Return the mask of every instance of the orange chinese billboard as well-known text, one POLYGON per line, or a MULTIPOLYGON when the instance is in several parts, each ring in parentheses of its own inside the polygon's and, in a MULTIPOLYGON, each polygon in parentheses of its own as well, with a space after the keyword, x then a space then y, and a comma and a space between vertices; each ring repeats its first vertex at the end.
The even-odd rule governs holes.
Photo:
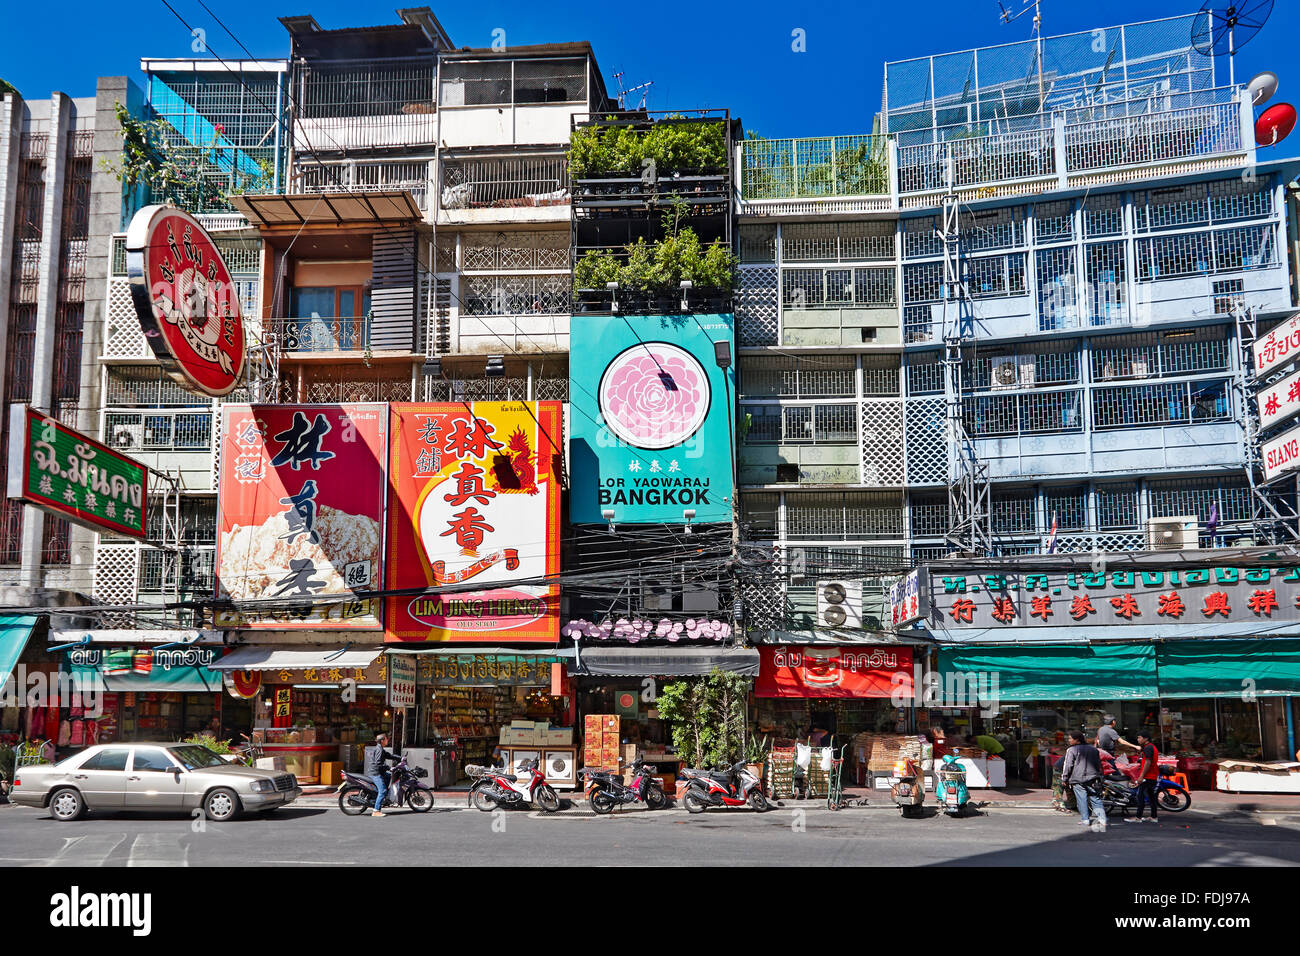
POLYGON ((385 638, 388 642, 558 643, 561 407, 559 402, 471 402, 391 405, 386 589, 411 592, 387 597, 385 638))
POLYGON ((216 611, 217 626, 261 628, 379 628, 380 600, 356 594, 381 589, 388 417, 386 404, 375 403, 327 405, 222 405, 216 566, 217 594, 234 605, 216 611))

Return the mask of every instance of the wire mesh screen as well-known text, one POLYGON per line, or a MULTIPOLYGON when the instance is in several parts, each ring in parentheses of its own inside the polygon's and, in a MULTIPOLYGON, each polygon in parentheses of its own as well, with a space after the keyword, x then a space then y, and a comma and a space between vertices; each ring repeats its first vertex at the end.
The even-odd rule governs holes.
POLYGON ((1215 86, 1214 58, 1198 53, 1191 45, 1192 32, 1205 26, 1207 13, 1189 15, 889 63, 885 67, 885 130, 898 135, 900 145, 935 142, 957 136, 984 135, 1043 127, 1045 113, 1208 90, 1215 86))

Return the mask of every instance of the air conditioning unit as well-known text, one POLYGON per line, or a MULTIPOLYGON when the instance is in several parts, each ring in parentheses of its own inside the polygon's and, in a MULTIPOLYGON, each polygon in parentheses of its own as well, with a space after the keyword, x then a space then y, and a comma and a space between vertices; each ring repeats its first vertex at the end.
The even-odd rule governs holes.
POLYGON ((1194 516, 1151 517, 1147 522, 1147 550, 1186 550, 1199 548, 1199 519, 1194 516))
POLYGON ((1033 386, 1035 381, 1035 364, 1032 357, 1012 356, 999 356, 991 359, 990 378, 991 388, 1002 389, 1033 386))
POLYGON ((819 626, 835 628, 851 628, 862 629, 862 582, 820 581, 817 584, 817 618, 819 626))
POLYGON ((120 421, 112 423, 108 428, 107 441, 110 447, 120 450, 138 450, 144 446, 144 423, 140 420, 135 421, 120 421))

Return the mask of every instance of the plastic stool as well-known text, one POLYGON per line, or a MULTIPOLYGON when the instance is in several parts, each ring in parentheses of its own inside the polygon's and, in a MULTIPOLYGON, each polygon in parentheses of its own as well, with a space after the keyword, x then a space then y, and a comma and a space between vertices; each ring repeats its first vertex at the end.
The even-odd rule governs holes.
POLYGON ((1190 787, 1187 776, 1181 772, 1169 772, 1164 775, 1173 782, 1179 784, 1182 788, 1190 793, 1190 787))

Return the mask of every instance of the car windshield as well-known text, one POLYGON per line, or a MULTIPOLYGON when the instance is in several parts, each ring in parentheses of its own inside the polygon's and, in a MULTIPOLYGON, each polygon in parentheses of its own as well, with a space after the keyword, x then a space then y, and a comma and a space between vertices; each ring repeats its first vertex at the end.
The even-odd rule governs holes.
POLYGON ((197 745, 188 745, 180 747, 170 748, 169 753, 188 770, 228 765, 220 755, 205 747, 197 745))

